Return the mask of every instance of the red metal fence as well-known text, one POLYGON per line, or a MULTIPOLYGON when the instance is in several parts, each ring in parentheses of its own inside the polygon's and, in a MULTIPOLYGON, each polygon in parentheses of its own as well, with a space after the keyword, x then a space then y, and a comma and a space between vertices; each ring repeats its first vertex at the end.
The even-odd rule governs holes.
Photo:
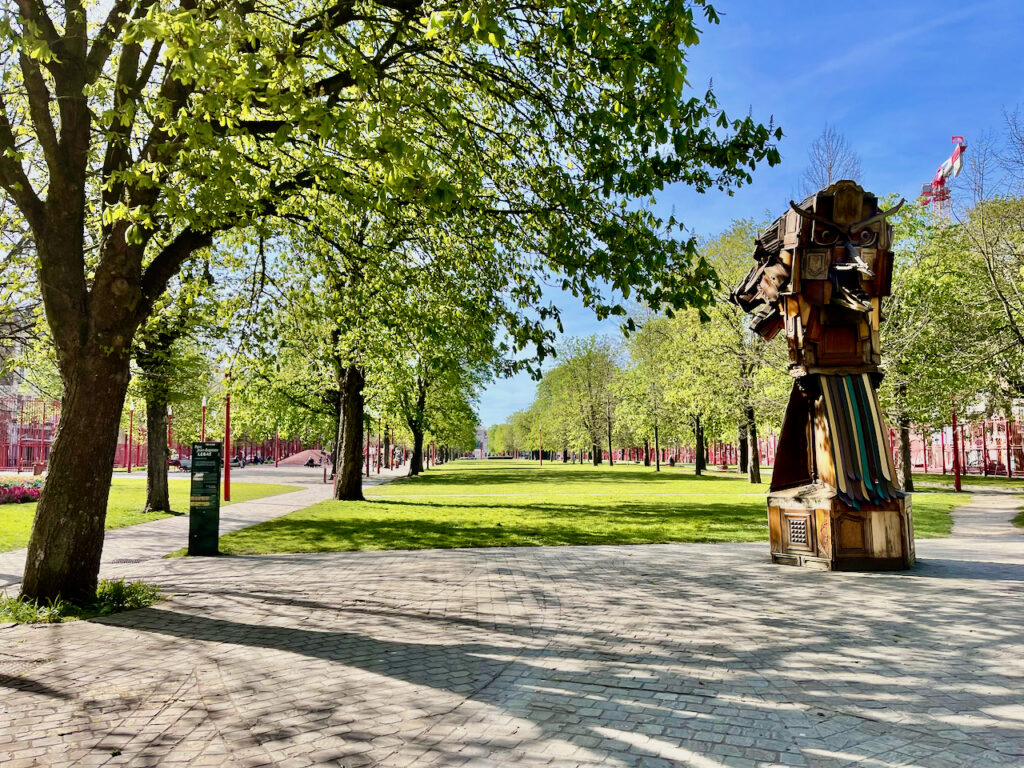
MULTIPOLYGON (((14 395, 0 396, 0 472, 32 472, 35 467, 43 468, 49 459, 51 445, 59 422, 60 406, 58 401, 14 395)), ((144 422, 144 413, 133 413, 129 420, 130 429, 121 431, 115 453, 114 467, 144 467, 147 462, 147 430, 139 424, 144 422)), ((274 456, 275 440, 271 438, 262 441, 243 438, 232 443, 232 455, 251 461, 256 457, 272 460, 274 456)), ((310 447, 300 440, 282 438, 277 449, 282 458, 310 447)), ((170 449, 180 457, 190 457, 191 443, 176 442, 172 427, 170 449)))
MULTIPOLYGON (((57 401, 13 395, 0 396, 0 471, 31 471, 47 462, 59 419, 60 405, 57 401)), ((962 473, 1024 477, 1024 424, 1011 419, 995 418, 971 421, 957 425, 957 445, 962 473)), ((952 426, 934 430, 912 429, 910 441, 913 472, 952 473, 954 444, 952 426)), ((115 456, 115 467, 145 466, 147 456, 147 431, 132 418, 130 430, 121 432, 115 456)), ((244 438, 232 443, 232 455, 251 461, 256 457, 272 460, 275 454, 275 439, 250 440, 244 438)), ((736 443, 711 440, 707 445, 709 466, 735 466, 739 460, 736 443)), ((693 463, 696 453, 693 446, 677 444, 659 449, 662 463, 693 463)), ((762 466, 774 466, 778 436, 770 435, 758 440, 762 466)), ((280 439, 277 453, 282 458, 312 446, 299 439, 280 439)), ((643 461, 643 448, 615 449, 615 461, 643 461)), ((190 456, 191 444, 175 442, 173 432, 171 450, 184 457, 190 456)), ((898 435, 896 429, 889 429, 889 438, 894 457, 898 451, 898 435)), ((652 445, 649 455, 652 464, 657 459, 652 445)), ((368 455, 381 449, 366 450, 368 455)))
MULTIPOLYGON (((958 423, 957 428, 957 444, 962 474, 997 475, 1009 477, 1024 477, 1024 423, 1008 418, 993 418, 958 423)), ((910 437, 912 471, 916 473, 952 474, 954 443, 952 426, 934 430, 912 429, 910 437)), ((735 444, 709 440, 707 447, 709 466, 736 466, 738 459, 735 444)), ((778 436, 771 435, 758 440, 762 466, 774 466, 778 436)), ((662 450, 662 462, 674 457, 677 462, 693 463, 697 454, 693 446, 686 445, 662 450)), ((898 430, 889 428, 889 440, 894 459, 898 459, 898 430)), ((643 460, 642 449, 625 450, 621 460, 643 460)), ((650 461, 654 462, 653 450, 650 461)))
MULTIPOLYGON (((1024 476, 1024 425, 1016 421, 1003 418, 995 418, 957 424, 957 446, 962 474, 1024 476)), ((954 444, 952 427, 947 426, 940 430, 928 431, 912 430, 910 439, 912 468, 914 472, 952 473, 954 444)), ((896 430, 890 429, 890 443, 895 453, 898 449, 896 430)))
POLYGON ((59 403, 43 399, 8 395, 0 397, 0 470, 31 471, 35 465, 45 464, 49 458, 50 448, 59 418, 59 403))

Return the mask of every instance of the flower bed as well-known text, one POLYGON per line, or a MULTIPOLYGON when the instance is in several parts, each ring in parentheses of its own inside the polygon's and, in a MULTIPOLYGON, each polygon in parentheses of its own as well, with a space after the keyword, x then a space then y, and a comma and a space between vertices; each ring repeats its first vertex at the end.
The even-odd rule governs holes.
POLYGON ((41 479, 26 479, 0 478, 0 504, 17 503, 29 503, 38 501, 42 488, 43 483, 41 479))

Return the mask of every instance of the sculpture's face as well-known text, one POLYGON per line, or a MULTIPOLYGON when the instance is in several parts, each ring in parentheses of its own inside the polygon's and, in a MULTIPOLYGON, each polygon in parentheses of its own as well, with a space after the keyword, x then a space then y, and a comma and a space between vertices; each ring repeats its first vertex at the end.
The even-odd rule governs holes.
POLYGON ((801 206, 791 203, 791 210, 760 234, 754 251, 756 265, 732 294, 732 300, 747 311, 758 311, 750 327, 766 339, 784 329, 791 348, 791 367, 805 371, 831 366, 872 368, 881 360, 878 345, 881 299, 888 294, 892 263, 890 252, 891 228, 885 219, 899 208, 879 212, 877 198, 852 181, 840 181, 816 194, 801 206))
POLYGON ((879 235, 877 222, 845 228, 834 222, 816 221, 812 233, 812 242, 816 245, 831 246, 845 242, 849 242, 858 247, 871 247, 878 241, 879 235))
POLYGON ((882 234, 889 232, 885 217, 896 211, 878 212, 876 199, 852 182, 839 182, 830 189, 832 195, 820 194, 815 197, 811 211, 793 205, 793 212, 811 222, 810 240, 812 245, 823 246, 833 246, 848 243, 858 248, 873 247, 878 243, 882 234))

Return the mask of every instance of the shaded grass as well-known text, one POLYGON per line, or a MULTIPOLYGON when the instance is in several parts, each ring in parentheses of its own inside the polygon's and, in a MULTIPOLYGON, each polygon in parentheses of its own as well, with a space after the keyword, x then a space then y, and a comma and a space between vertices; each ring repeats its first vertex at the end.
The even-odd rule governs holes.
MULTIPOLYGON (((146 495, 146 480, 141 478, 114 478, 109 496, 105 528, 109 530, 149 522, 171 516, 165 513, 143 513, 146 495)), ((27 546, 37 503, 0 505, 0 551, 7 551, 27 546)), ((226 505, 302 489, 297 486, 256 483, 231 483, 232 500, 221 504, 226 505)), ((189 506, 190 481, 186 478, 169 478, 169 496, 172 509, 177 514, 187 513, 189 506)))
MULTIPOLYGON (((499 464, 465 461, 452 463, 413 480, 400 480, 368 490, 366 502, 323 502, 276 519, 227 534, 219 542, 224 554, 249 554, 362 550, 550 545, 636 544, 678 542, 739 542, 766 541, 768 533, 765 506, 766 484, 752 485, 736 475, 717 472, 695 478, 691 470, 666 468, 658 474, 651 468, 629 466, 601 467, 548 464, 542 469, 532 463, 504 461, 499 464)), ((948 536, 951 527, 950 510, 968 499, 954 494, 916 494, 914 498, 915 524, 918 537, 948 536)))

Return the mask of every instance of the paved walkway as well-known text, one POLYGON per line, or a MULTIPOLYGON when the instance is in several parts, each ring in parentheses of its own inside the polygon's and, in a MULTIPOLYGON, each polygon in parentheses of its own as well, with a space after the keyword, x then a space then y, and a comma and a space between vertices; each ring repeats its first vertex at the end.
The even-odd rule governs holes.
MULTIPOLYGON (((298 491, 222 506, 220 513, 220 533, 224 534, 284 515, 330 498, 332 485, 323 483, 323 468, 250 466, 243 469, 232 469, 231 482, 293 485, 303 488, 298 491)), ((128 562, 156 559, 188 545, 189 518, 186 514, 108 531, 105 536, 101 567, 128 562)), ((21 581, 26 555, 25 548, 0 554, 0 589, 12 591, 21 581)), ((407 475, 406 469, 386 470, 364 478, 364 487, 374 486, 407 475)), ((145 472, 134 472, 130 474, 119 473, 117 477, 146 478, 145 472)), ((181 478, 188 478, 188 473, 180 473, 181 478)), ((172 479, 179 475, 172 473, 172 479)))
POLYGON ((155 607, 93 621, 0 630, 0 765, 23 766, 371 766, 513 766, 699 768, 790 766, 953 767, 1024 765, 1024 534, 1009 527, 1015 499, 983 495, 958 515, 953 539, 918 542, 920 565, 909 574, 824 573, 770 565, 765 545, 668 545, 349 553, 150 561, 110 566, 106 572, 156 581, 173 596, 155 607))

